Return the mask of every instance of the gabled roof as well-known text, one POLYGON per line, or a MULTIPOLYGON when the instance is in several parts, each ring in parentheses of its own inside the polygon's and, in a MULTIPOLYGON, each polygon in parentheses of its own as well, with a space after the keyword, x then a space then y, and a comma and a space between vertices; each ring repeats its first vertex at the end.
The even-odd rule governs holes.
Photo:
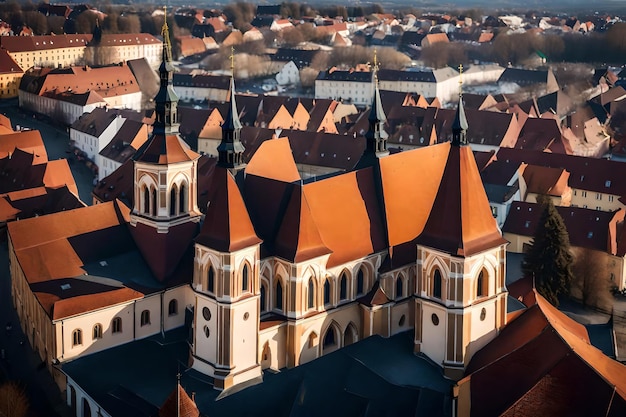
POLYGON ((535 292, 536 303, 507 325, 494 340, 474 355, 467 368, 465 381, 469 381, 471 386, 471 416, 485 417, 507 415, 532 416, 541 415, 623 415, 626 411, 626 367, 608 357, 591 345, 586 329, 549 304, 542 296, 535 292))
POLYGON ((0 73, 7 74, 23 74, 24 71, 21 68, 9 54, 6 49, 0 49, 0 73))
POLYGON ((358 302, 364 305, 369 307, 380 306, 391 302, 391 300, 380 285, 380 280, 377 280, 374 284, 371 290, 364 296, 359 299, 358 298, 358 302))
POLYGON ((423 245, 442 250, 451 254, 462 257, 469 256, 505 243, 490 210, 489 203, 470 147, 449 145, 447 160, 436 197, 432 206, 429 217, 417 242, 423 245))
POLYGON ((32 165, 44 163, 48 161, 48 156, 40 132, 37 130, 29 130, 0 135, 0 158, 10 157, 15 151, 17 149, 33 155, 32 165))
POLYGON ((553 168, 534 165, 528 165, 524 168, 523 175, 529 193, 543 194, 561 197, 569 190, 568 181, 570 173, 561 168, 553 168))
POLYGON ((291 196, 289 201, 274 243, 274 251, 276 255, 291 262, 296 263, 305 261, 310 259, 329 254, 332 252, 324 243, 321 238, 318 227, 313 219, 310 207, 305 196, 301 185, 293 185, 291 192, 291 196))
POLYGON ((299 181, 301 178, 293 158, 292 152, 287 138, 279 138, 264 141, 251 158, 245 169, 246 174, 250 174, 254 175, 286 182, 299 181))
POLYGON ((518 149, 531 150, 564 154, 568 153, 562 137, 561 131, 557 121, 553 119, 539 118, 528 118, 521 130, 517 141, 514 148, 518 149))
POLYGON ((257 236, 240 192, 230 171, 217 165, 212 174, 211 182, 207 197, 209 201, 204 222, 200 233, 196 238, 196 242, 207 247, 223 252, 232 252, 261 243, 261 239, 257 236))
POLYGON ((167 398, 159 410, 158 417, 199 417, 200 413, 196 405, 179 383, 177 386, 167 398))

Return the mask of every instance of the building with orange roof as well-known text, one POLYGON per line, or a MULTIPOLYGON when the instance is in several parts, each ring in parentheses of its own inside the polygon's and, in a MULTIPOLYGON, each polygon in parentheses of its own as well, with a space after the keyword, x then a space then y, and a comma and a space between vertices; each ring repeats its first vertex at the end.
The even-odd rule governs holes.
POLYGON ((141 98, 142 94, 136 79, 129 66, 124 64, 105 67, 92 68, 88 66, 65 69, 31 69, 22 79, 20 84, 19 99, 20 107, 43 114, 69 125, 73 123, 84 113, 88 113, 97 107, 127 108, 137 110, 141 110, 141 98))
MULTIPOLYGON (((293 138, 243 140, 244 122, 231 76, 216 160, 194 153, 180 137, 178 98, 174 90, 168 30, 166 23, 153 131, 129 160, 97 186, 100 205, 72 211, 21 221, 9 225, 14 300, 29 339, 49 368, 58 360, 57 382, 67 381, 68 403, 73 406, 80 397, 82 410, 100 410, 104 416, 113 414, 69 376, 64 380, 63 368, 70 360, 180 326, 188 330, 187 365, 209 387, 224 391, 219 398, 262 380, 264 371, 300 366, 371 336, 389 337, 408 332, 410 350, 426 358, 439 374, 458 381, 477 370, 470 365, 483 359, 493 340, 506 331, 509 318, 506 278, 506 241, 496 224, 468 138, 469 122, 461 99, 451 122, 452 141, 394 154, 387 149, 386 116, 378 85, 371 83, 372 98, 364 132, 348 139, 363 144, 349 169, 306 179, 296 161, 329 159, 345 166, 348 152, 318 141, 298 149, 293 138), (251 158, 246 158, 246 144, 257 148, 251 158), (118 199, 124 189, 124 204, 118 199)), ((472 400, 473 385, 458 385, 442 406, 453 416, 484 404, 472 400)), ((273 115, 269 108, 296 108, 284 101, 241 101, 256 104, 254 117, 273 115)), ((584 333, 570 322, 552 323, 557 313, 545 308, 550 323, 584 338, 584 333)), ((595 355, 591 357, 598 371, 622 369, 595 355)), ((167 400, 177 413, 183 393, 177 386, 176 401, 167 400)), ((333 103, 325 102, 315 120, 322 120, 333 103)), ((293 384, 299 397, 306 386, 293 384)), ((616 387, 622 382, 617 377, 607 376, 616 387)), ((192 415, 197 411, 185 400, 192 415)), ((513 324, 526 314, 518 313, 513 324)))

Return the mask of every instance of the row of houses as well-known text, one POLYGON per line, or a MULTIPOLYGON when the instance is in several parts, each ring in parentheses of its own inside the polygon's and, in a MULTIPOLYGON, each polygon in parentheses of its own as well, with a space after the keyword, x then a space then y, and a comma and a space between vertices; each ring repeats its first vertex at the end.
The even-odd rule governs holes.
POLYGON ((71 66, 112 64, 136 59, 145 58, 149 65, 154 69, 158 66, 162 46, 162 42, 151 34, 101 34, 95 43, 92 34, 80 35, 8 36, 0 36, 0 98, 12 98, 18 95, 18 89, 22 76, 30 69, 34 67, 43 68, 66 68, 71 66))

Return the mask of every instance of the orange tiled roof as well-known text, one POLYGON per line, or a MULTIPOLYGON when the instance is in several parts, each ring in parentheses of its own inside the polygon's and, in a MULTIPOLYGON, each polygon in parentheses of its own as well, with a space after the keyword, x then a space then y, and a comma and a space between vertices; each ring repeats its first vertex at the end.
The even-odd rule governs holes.
POLYGON ((435 198, 444 169, 449 148, 449 144, 441 144, 399 153, 380 159, 380 167, 381 171, 386 222, 388 232, 389 246, 395 246, 415 239, 422 231, 430 213, 432 204, 435 198))
POLYGON ((199 158, 200 155, 190 149, 188 145, 177 135, 173 134, 167 135, 154 134, 137 153, 136 161, 164 164, 176 163, 180 162, 189 161, 199 158))
POLYGON ((471 382, 471 416, 482 416, 585 415, 622 415, 626 409, 626 366, 611 359, 590 344, 586 329, 549 304, 541 295, 534 291, 536 304, 526 310, 504 328, 496 338, 484 348, 475 354, 467 368, 468 377, 471 382))
POLYGON ((223 252, 236 251, 257 244, 261 242, 256 233, 249 216, 248 211, 232 174, 227 169, 217 166, 214 170, 208 192, 208 198, 209 202, 201 232, 196 238, 196 242, 223 252))
POLYGON ((291 196, 275 241, 274 248, 276 255, 295 263, 330 254, 331 250, 325 245, 321 238, 318 227, 312 217, 311 210, 306 198, 300 185, 295 185, 291 192, 291 196))
POLYGON ((301 178, 294 160, 288 138, 278 138, 264 141, 251 158, 245 169, 246 174, 250 174, 267 178, 271 178, 280 181, 288 182, 299 181, 301 178))
POLYGON ((332 252, 327 263, 327 267, 331 267, 378 252, 384 249, 386 245, 382 220, 382 215, 379 210, 374 183, 372 168, 367 168, 355 172, 351 172, 304 185, 304 195, 310 207, 313 220, 317 226, 323 242, 332 252))
POLYGON ((37 130, 31 130, 27 131, 23 131, 2 135, 0 135, 0 158, 4 158, 14 153, 16 148, 28 153, 33 154, 33 165, 44 163, 48 161, 47 154, 40 132, 37 130))
POLYGON ((437 194, 431 209, 430 215, 418 242, 427 246, 442 250, 457 256, 470 256, 476 253, 505 243, 494 219, 489 204, 470 146, 455 146, 447 143, 448 152, 446 166, 443 173, 437 194))
POLYGON ((48 161, 43 180, 45 186, 51 188, 57 188, 66 185, 71 192, 78 196, 78 189, 75 180, 68 164, 67 159, 57 159, 59 160, 48 161))
POLYGON ((159 410, 158 417, 199 417, 200 413, 196 405, 179 383, 176 388, 168 397, 159 410))
POLYGON ((23 70, 20 67, 5 49, 0 49, 0 73, 13 74, 22 74, 23 70))

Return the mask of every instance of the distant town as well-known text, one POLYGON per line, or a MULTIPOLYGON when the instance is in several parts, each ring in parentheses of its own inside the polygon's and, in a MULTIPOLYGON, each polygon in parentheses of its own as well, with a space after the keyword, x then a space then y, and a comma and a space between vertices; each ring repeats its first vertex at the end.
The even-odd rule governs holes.
POLYGON ((618 4, 558 6, 508 5, 498 10, 481 3, 452 6, 357 3, 338 5, 226 3, 200 9, 189 5, 25 3, 10 1, 0 3, 0 340, 0 417, 339 416, 571 416, 626 415, 626 26, 618 4))

